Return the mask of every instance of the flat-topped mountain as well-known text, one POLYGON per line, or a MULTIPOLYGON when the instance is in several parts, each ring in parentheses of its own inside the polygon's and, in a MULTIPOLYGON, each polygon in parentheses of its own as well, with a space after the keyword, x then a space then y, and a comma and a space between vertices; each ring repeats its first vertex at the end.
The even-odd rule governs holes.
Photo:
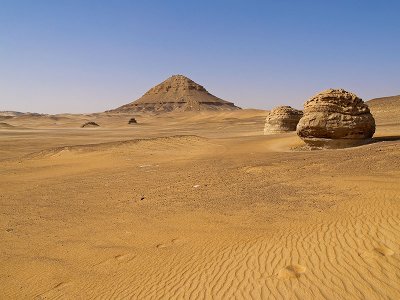
POLYGON ((202 86, 182 75, 174 75, 149 90, 140 98, 135 101, 115 109, 107 112, 157 112, 180 111, 191 111, 214 110, 232 110, 241 109, 232 103, 221 99, 211 94, 202 86))

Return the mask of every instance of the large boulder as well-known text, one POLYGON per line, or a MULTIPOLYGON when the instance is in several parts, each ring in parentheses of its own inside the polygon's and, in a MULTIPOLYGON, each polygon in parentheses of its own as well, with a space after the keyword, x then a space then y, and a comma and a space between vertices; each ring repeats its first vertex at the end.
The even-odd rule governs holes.
POLYGON ((270 112, 266 118, 265 122, 264 133, 265 135, 295 131, 296 131, 296 127, 299 121, 303 114, 303 112, 295 109, 289 106, 279 106, 270 111, 270 112))
POLYGON ((358 97, 354 94, 341 89, 329 89, 318 94, 307 101, 304 105, 304 114, 297 126, 297 133, 309 146, 332 148, 353 146, 363 144, 369 141, 375 132, 375 121, 367 105, 358 97))

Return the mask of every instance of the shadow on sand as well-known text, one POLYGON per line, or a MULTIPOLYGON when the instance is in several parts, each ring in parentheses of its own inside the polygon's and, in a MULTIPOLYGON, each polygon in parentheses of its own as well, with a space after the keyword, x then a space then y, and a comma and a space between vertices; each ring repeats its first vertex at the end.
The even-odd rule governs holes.
POLYGON ((371 143, 374 143, 388 141, 400 141, 400 135, 396 136, 385 136, 377 137, 373 137, 371 143))

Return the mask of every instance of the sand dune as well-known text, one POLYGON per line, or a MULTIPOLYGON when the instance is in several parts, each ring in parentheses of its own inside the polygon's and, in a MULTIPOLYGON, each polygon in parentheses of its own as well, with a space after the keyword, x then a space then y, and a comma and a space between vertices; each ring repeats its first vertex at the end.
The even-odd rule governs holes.
POLYGON ((13 128, 15 127, 9 124, 4 122, 0 122, 0 129, 8 129, 13 128))
POLYGON ((302 142, 294 133, 263 136, 265 111, 244 111, 172 114, 161 116, 136 116, 140 126, 128 127, 128 116, 99 115, 85 116, 69 116, 56 127, 41 120, 6 120, 13 125, 39 126, 29 130, 2 130, 0 137, 0 213, 0 254, 1 267, 0 299, 92 299, 96 298, 171 299, 205 298, 228 299, 400 299, 400 126, 392 125, 379 126, 375 143, 343 150, 299 151, 302 142), (101 128, 94 130, 69 127, 90 119, 100 124, 101 128))

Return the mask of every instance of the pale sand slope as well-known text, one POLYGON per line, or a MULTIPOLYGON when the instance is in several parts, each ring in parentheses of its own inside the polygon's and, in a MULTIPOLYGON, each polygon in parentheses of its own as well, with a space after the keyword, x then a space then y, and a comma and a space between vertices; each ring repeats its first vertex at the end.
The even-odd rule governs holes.
POLYGON ((147 140, 116 142, 112 140, 128 138, 130 129, 58 129, 22 131, 3 130, 0 135, 0 149, 5 149, 0 164, 0 279, 0 299, 87 299, 98 298, 171 299, 175 298, 312 299, 400 299, 400 159, 400 127, 379 128, 377 143, 351 149, 304 152, 289 150, 302 143, 293 133, 262 137, 263 119, 235 115, 208 123, 194 117, 187 118, 182 115, 174 120, 159 119, 158 126, 138 127, 134 135, 154 137, 147 140), (109 143, 86 146, 77 146, 41 151, 49 146, 99 142, 101 138, 109 143), (203 136, 180 136, 156 138, 157 134, 164 135, 168 132, 192 132, 203 136), (29 151, 19 149, 24 141, 29 151))
POLYGON ((237 110, 239 111, 206 112, 165 113, 160 115, 114 114, 72 115, 68 114, 52 116, 34 116, 24 115, 6 120, 13 128, 0 128, 0 159, 14 157, 50 148, 61 146, 88 144, 144 138, 177 135, 198 135, 206 137, 224 137, 258 135, 262 134, 264 125, 263 125, 267 111, 257 110, 237 110), (89 121, 94 121, 101 127, 91 128, 81 128, 81 125, 89 121), (128 120, 134 116, 139 124, 129 125, 128 120), (54 119, 60 120, 54 123, 54 119))
POLYGON ((394 96, 378 98, 367 101, 367 103, 371 111, 376 117, 378 124, 383 125, 389 125, 400 124, 400 95, 394 96))

